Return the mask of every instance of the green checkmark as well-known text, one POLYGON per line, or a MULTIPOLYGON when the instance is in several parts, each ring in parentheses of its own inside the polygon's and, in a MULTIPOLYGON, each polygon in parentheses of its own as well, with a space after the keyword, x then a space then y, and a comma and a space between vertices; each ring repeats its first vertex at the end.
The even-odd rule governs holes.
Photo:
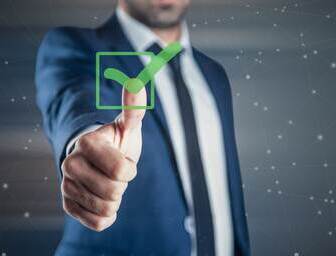
POLYGON ((114 80, 120 84, 128 91, 134 94, 138 93, 149 81, 153 79, 154 75, 165 65, 182 50, 182 46, 179 42, 175 42, 170 44, 166 47, 160 52, 156 55, 153 56, 151 60, 138 75, 137 77, 133 78, 129 77, 121 71, 117 69, 113 68, 107 68, 104 72, 104 78, 114 80))

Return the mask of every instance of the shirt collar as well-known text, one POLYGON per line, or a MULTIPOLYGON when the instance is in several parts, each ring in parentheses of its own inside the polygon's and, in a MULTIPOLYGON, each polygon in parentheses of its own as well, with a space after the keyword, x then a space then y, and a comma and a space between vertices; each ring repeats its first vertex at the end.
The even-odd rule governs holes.
MULTIPOLYGON (((138 21, 125 12, 123 9, 118 6, 116 10, 116 14, 119 21, 123 30, 133 46, 136 51, 144 51, 150 47, 154 43, 158 43, 163 49, 167 44, 164 42, 144 24, 138 21)), ((186 22, 183 22, 182 25, 181 37, 179 41, 185 50, 185 52, 189 52, 191 48, 190 43, 189 34, 186 22)))

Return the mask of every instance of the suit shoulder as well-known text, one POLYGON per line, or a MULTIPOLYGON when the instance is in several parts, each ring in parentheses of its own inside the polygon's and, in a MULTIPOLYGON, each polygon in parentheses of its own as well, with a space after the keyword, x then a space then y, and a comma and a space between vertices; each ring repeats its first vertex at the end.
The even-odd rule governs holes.
POLYGON ((216 60, 207 55, 196 48, 193 47, 193 51, 195 56, 196 57, 204 63, 208 63, 206 64, 209 65, 213 68, 217 69, 219 71, 225 72, 225 70, 223 66, 216 60))
POLYGON ((222 64, 221 64, 216 60, 210 57, 199 50, 195 48, 193 48, 194 57, 201 63, 211 69, 214 75, 218 76, 220 78, 226 80, 229 84, 229 81, 227 73, 225 69, 222 64))
POLYGON ((67 45, 76 44, 77 47, 84 47, 86 46, 91 34, 92 34, 92 30, 90 29, 83 28, 69 27, 55 27, 57 28, 50 29, 45 35, 42 41, 41 45, 50 44, 62 46, 67 45))

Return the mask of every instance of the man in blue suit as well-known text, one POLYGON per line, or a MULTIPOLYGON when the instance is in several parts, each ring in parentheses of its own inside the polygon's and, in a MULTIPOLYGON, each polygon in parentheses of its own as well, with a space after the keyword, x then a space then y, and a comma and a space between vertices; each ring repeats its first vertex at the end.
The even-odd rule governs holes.
MULTIPOLYGON (((250 255, 249 243, 239 165, 235 139, 230 84, 223 67, 191 46, 184 17, 190 0, 120 0, 115 13, 106 23, 95 29, 62 27, 51 30, 44 38, 38 54, 36 71, 37 101, 43 116, 45 131, 52 145, 60 172, 63 207, 66 213, 64 236, 55 254, 61 256, 76 255, 80 256, 103 255, 140 255, 208 256, 250 255), (184 49, 155 75, 155 108, 146 112, 142 110, 97 110, 95 103, 95 54, 99 51, 139 52, 150 51, 156 54, 170 43, 178 40, 184 49)), ((100 99, 112 105, 146 105, 149 92, 146 85, 139 93, 134 94, 107 80, 101 82, 100 99)), ((114 67, 135 78, 148 61, 143 57, 126 58, 114 55, 102 68, 114 67)))

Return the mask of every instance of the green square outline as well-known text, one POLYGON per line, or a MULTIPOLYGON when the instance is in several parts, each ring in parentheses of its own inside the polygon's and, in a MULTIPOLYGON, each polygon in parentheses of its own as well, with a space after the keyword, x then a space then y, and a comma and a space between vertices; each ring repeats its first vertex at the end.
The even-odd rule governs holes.
POLYGON ((137 105, 138 106, 130 105, 101 105, 100 102, 100 60, 102 56, 143 56, 143 55, 152 57, 155 56, 153 52, 146 51, 144 52, 126 52, 120 51, 116 52, 102 51, 97 51, 96 54, 96 84, 95 88, 96 94, 96 109, 101 110, 111 110, 144 109, 149 110, 154 108, 155 101, 155 97, 154 92, 155 94, 154 86, 155 88, 154 78, 151 79, 150 84, 150 105, 141 106, 137 105))

